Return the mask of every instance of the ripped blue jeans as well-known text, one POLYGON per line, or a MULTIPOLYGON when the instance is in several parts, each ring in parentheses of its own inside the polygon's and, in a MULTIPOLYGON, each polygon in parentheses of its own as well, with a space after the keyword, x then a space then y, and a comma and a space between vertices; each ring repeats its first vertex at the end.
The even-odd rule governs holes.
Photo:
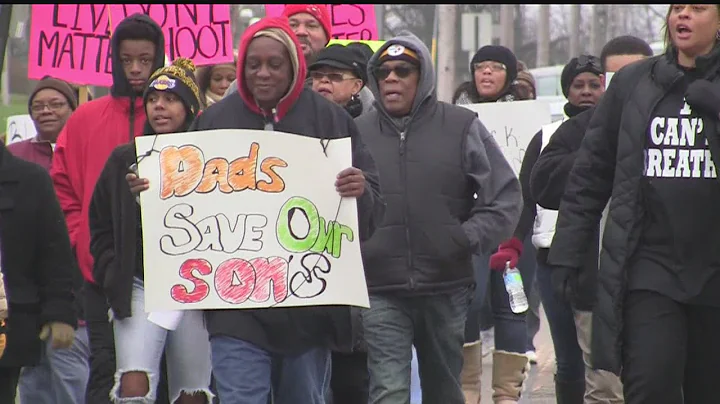
POLYGON ((144 305, 144 292, 143 281, 136 278, 133 285, 131 306, 132 316, 121 320, 113 318, 116 356, 115 384, 109 396, 114 403, 130 404, 149 404, 155 402, 163 349, 166 355, 169 397, 172 403, 176 402, 182 392, 190 393, 201 392, 206 394, 208 403, 212 402, 213 395, 210 391, 211 375, 212 370, 210 345, 202 311, 185 311, 176 329, 170 331, 149 321, 144 305), (122 375, 129 372, 142 372, 147 373, 150 387, 146 397, 120 397, 122 375))

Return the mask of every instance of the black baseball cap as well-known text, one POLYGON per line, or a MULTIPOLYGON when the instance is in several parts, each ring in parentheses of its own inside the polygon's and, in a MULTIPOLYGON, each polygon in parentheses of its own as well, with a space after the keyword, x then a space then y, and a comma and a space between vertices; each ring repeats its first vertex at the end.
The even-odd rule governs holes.
POLYGON ((363 81, 363 83, 367 83, 367 76, 366 65, 360 53, 339 44, 333 44, 321 50, 318 54, 314 63, 309 66, 309 72, 325 66, 350 71, 363 81))

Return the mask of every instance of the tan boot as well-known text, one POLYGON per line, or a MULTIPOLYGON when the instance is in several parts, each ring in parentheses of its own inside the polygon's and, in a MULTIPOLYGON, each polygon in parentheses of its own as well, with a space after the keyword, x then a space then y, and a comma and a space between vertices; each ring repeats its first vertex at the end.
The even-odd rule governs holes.
POLYGON ((523 386, 529 370, 529 364, 527 356, 523 353, 514 353, 503 351, 495 351, 493 354, 493 375, 492 379, 493 389, 493 400, 495 404, 514 404, 519 401, 523 386))
POLYGON ((463 367, 460 375, 463 393, 465 398, 465 404, 480 404, 481 398, 482 354, 482 341, 472 342, 463 346, 463 367))

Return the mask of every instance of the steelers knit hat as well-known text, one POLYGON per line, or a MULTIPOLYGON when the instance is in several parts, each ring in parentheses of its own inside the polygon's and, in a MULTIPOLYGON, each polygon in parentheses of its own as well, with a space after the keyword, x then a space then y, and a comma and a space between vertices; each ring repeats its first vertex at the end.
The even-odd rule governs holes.
POLYGON ((398 43, 394 43, 386 48, 378 58, 378 64, 381 64, 387 61, 392 60, 402 60, 415 65, 420 65, 420 60, 418 55, 416 51, 398 43))
POLYGON ((192 61, 186 58, 178 58, 170 65, 156 70, 151 76, 149 80, 149 84, 144 94, 144 103, 147 104, 147 99, 150 93, 154 91, 168 91, 177 95, 183 102, 189 114, 192 118, 196 117, 200 109, 200 96, 197 81, 194 73, 196 69, 192 61))

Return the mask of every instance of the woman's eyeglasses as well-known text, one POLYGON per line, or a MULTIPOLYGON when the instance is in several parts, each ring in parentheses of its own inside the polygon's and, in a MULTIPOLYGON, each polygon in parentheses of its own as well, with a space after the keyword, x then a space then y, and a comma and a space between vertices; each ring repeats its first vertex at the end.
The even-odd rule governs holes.
POLYGON ((384 66, 374 69, 374 73, 375 77, 379 80, 384 80, 388 78, 393 71, 397 77, 402 79, 407 77, 413 72, 417 70, 416 66, 406 65, 399 65, 391 68, 384 66))
POLYGON ((39 113, 45 110, 47 107, 50 111, 55 112, 65 107, 69 103, 60 101, 53 101, 48 103, 39 103, 31 105, 31 111, 35 113, 39 113))
POLYGON ((480 70, 483 71, 489 68, 492 72, 499 72, 504 71, 508 68, 503 63, 497 62, 480 62, 478 63, 474 63, 473 66, 474 71, 480 70))
POLYGON ((357 79, 355 78, 357 77, 347 76, 342 73, 330 72, 331 73, 325 72, 314 71, 310 73, 310 76, 313 80, 320 81, 326 78, 332 82, 339 83, 345 80, 357 79))

